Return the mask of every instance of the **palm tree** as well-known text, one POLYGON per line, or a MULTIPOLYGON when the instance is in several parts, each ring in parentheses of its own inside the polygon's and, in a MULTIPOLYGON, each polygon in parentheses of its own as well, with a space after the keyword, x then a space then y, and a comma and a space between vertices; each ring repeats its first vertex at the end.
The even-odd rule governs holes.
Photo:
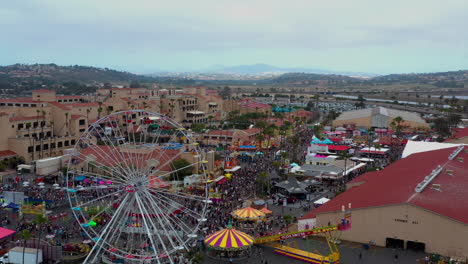
POLYGON ((346 151, 341 151, 339 157, 343 159, 344 159, 345 164, 344 165, 344 176, 346 176, 347 166, 347 160, 351 157, 353 157, 353 155, 349 154, 349 152, 345 150, 346 151))
MULTIPOLYGON (((39 233, 37 238, 39 245, 36 246, 37 249, 39 249, 40 243, 41 241, 42 225, 48 221, 48 220, 45 216, 41 215, 37 215, 36 219, 32 222, 35 224, 39 226, 39 233)), ((38 254, 36 254, 36 259, 35 263, 38 263, 38 254)))
POLYGON ((101 108, 100 106, 97 110, 98 114, 98 119, 100 119, 101 113, 103 110, 102 106, 101 108))
POLYGON ((23 240, 23 254, 22 263, 25 263, 25 255, 26 241, 32 237, 31 231, 27 229, 23 229, 19 234, 21 240, 23 240))
POLYGON ((400 116, 398 116, 394 118, 390 124, 391 126, 395 128, 396 132, 397 135, 399 136, 401 132, 402 128, 401 122, 402 123, 406 121, 400 116))

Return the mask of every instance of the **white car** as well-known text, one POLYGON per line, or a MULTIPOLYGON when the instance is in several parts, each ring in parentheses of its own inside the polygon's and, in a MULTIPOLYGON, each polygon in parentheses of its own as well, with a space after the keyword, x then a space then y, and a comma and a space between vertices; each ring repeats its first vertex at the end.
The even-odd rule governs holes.
POLYGON ((0 264, 5 264, 9 263, 8 253, 4 254, 4 255, 0 257, 0 264))

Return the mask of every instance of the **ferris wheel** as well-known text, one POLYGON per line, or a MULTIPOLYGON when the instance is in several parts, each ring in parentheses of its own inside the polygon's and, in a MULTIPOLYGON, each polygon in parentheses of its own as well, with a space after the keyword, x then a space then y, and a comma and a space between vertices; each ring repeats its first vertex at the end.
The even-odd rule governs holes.
POLYGON ((85 262, 90 263, 100 262, 100 258, 104 256, 110 259, 121 259, 127 262, 158 263, 174 263, 173 257, 177 252, 188 250, 194 239, 198 238, 198 232, 202 223, 206 221, 205 214, 207 207, 211 202, 208 198, 206 170, 206 155, 183 127, 164 115, 143 110, 133 110, 114 113, 99 119, 88 127, 77 142, 70 156, 66 181, 67 185, 66 190, 73 214, 84 232, 94 244, 85 262))

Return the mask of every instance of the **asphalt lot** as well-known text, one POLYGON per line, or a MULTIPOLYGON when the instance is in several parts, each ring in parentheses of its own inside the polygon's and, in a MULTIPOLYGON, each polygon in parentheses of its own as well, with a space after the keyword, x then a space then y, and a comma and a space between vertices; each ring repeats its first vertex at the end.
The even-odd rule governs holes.
MULTIPOLYGON (((361 244, 344 241, 339 245, 339 249, 341 256, 340 263, 349 264, 393 264, 397 263, 404 264, 412 264, 417 263, 417 259, 424 258, 424 253, 402 250, 397 250, 372 246, 369 250, 364 250, 361 244), (398 259, 395 261, 395 255, 398 255, 398 259)), ((236 261, 232 263, 261 264, 266 260, 268 264, 302 264, 306 262, 297 260, 274 253, 273 248, 266 246, 259 246, 253 251, 257 251, 248 260, 236 261)), ((325 255, 329 253, 328 247, 324 239, 320 237, 312 237, 309 241, 302 239, 292 239, 287 241, 286 244, 296 241, 298 248, 311 252, 324 254, 325 255)), ((224 262, 216 261, 205 258, 204 263, 229 263, 229 259, 224 262)))

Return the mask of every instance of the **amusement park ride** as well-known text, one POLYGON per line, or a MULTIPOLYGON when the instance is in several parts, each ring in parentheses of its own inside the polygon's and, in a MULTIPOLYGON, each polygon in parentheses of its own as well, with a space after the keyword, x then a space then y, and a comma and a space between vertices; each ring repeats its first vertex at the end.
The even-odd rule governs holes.
POLYGON ((336 231, 344 231, 351 228, 351 203, 347 211, 343 205, 342 208, 344 215, 344 217, 339 224, 331 225, 324 227, 310 229, 268 236, 260 237, 256 238, 254 242, 256 244, 264 244, 275 249, 275 253, 310 263, 323 264, 325 263, 330 264, 338 264, 340 259, 340 255, 337 244, 338 238, 334 233, 336 231), (305 251, 297 248, 297 244, 296 241, 291 241, 287 246, 277 242, 293 238, 306 238, 313 235, 317 235, 318 234, 324 234, 330 251, 330 254, 326 256, 305 251))
MULTIPOLYGON (((89 126, 79 139, 70 155, 67 172, 65 178, 67 195, 73 215, 93 245, 83 263, 131 263, 138 262, 163 264, 168 263, 175 264, 174 255, 178 255, 181 251, 189 251, 193 243, 199 236, 199 232, 206 218, 208 204, 214 203, 209 197, 206 155, 193 139, 190 132, 166 116, 143 110, 133 110, 113 113, 98 120, 89 126)), ((347 212, 343 207, 344 217, 339 224, 318 228, 257 238, 254 243, 267 245, 273 247, 276 253, 312 263, 323 263, 338 264, 340 257, 333 232, 347 230, 351 225, 350 204, 347 212), (285 246, 277 242, 292 238, 312 236, 317 234, 325 234, 331 253, 325 256, 304 251, 290 246, 285 246)))

